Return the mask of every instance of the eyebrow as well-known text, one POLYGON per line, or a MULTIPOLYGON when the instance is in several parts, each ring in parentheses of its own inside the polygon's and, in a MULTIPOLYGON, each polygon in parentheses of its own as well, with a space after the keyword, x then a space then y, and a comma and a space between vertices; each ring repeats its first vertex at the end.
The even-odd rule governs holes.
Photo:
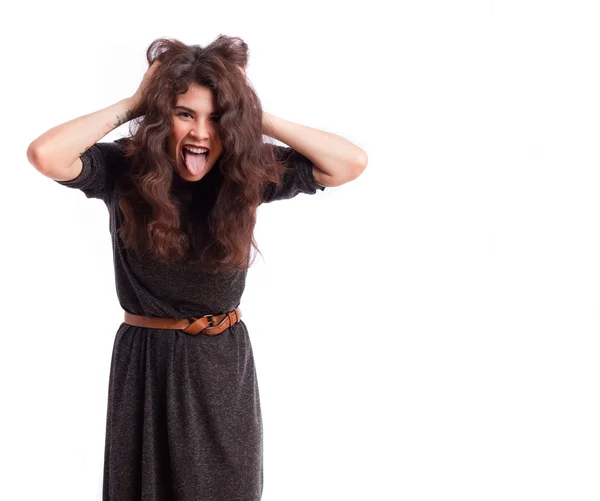
MULTIPOLYGON (((174 107, 176 108, 174 109, 182 109, 188 112, 195 114, 197 112, 191 108, 184 106, 179 105, 174 107)), ((214 112, 210 115, 215 114, 215 112, 214 112)))

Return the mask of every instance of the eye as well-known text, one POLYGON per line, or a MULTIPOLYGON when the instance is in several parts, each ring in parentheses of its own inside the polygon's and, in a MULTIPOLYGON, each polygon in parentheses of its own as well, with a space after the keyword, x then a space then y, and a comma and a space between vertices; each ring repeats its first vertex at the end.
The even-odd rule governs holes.
MULTIPOLYGON (((209 119, 217 123, 219 122, 220 118, 221 117, 215 116, 213 116, 209 119)), ((181 116, 186 115, 190 117, 191 117, 191 114, 187 112, 180 112, 176 114, 178 115, 176 116, 181 116)))

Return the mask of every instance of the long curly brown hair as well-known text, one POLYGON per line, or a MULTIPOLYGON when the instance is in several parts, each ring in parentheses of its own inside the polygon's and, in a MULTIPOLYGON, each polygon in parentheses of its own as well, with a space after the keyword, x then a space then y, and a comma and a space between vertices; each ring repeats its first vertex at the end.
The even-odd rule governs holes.
POLYGON ((248 46, 239 38, 220 35, 207 47, 186 44, 174 39, 159 38, 151 43, 145 54, 150 67, 157 58, 160 63, 148 84, 142 100, 131 112, 135 119, 130 122, 130 137, 122 139, 130 167, 119 184, 119 205, 124 217, 119 234, 125 246, 162 262, 185 259, 191 264, 207 271, 219 272, 249 268, 254 260, 250 261, 253 248, 260 252, 254 238, 256 211, 268 182, 278 184, 285 167, 277 160, 274 145, 263 141, 262 105, 259 98, 240 70, 247 68, 248 46), (168 153, 168 140, 172 130, 174 109, 179 94, 185 93, 192 83, 206 87, 213 92, 216 114, 220 117, 219 130, 223 151, 217 162, 200 181, 196 195, 187 209, 182 210, 185 197, 178 197, 175 161, 168 153), (181 215, 187 210, 191 211, 189 222, 181 215))

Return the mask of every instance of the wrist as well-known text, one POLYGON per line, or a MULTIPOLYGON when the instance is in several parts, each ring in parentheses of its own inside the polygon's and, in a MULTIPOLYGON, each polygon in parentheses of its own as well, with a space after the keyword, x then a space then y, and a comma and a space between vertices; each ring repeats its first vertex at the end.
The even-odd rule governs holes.
POLYGON ((263 112, 262 119, 262 124, 263 134, 272 137, 273 131, 273 116, 266 112, 263 112))
POLYGON ((127 112, 126 112, 130 119, 138 118, 141 114, 138 108, 139 106, 139 98, 135 95, 126 98, 122 101, 126 108, 127 112))

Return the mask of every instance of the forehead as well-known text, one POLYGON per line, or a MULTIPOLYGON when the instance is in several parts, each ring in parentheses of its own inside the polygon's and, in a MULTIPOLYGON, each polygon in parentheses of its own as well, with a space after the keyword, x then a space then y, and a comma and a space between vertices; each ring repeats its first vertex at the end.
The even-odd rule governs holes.
POLYGON ((184 104, 194 108, 194 104, 198 109, 202 109, 214 106, 214 97, 212 91, 206 87, 200 86, 196 84, 191 84, 186 92, 177 96, 177 104, 184 104))

